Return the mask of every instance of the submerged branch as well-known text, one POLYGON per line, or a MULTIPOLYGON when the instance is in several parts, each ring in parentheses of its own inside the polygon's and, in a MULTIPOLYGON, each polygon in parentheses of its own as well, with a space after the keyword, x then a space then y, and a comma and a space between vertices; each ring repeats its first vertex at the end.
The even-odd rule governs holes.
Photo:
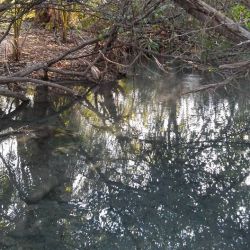
POLYGON ((28 83, 29 82, 34 84, 47 86, 50 87, 59 89, 64 91, 76 97, 78 97, 78 94, 71 89, 67 87, 59 85, 59 84, 54 83, 47 81, 36 79, 24 77, 11 77, 7 76, 9 77, 0 77, 0 84, 16 83, 20 82, 24 83, 28 83))
POLYGON ((226 79, 225 80, 218 83, 204 85, 189 91, 185 92, 184 92, 180 95, 185 95, 193 93, 195 93, 206 90, 211 89, 215 89, 226 85, 230 83, 234 78, 235 77, 230 77, 226 79))

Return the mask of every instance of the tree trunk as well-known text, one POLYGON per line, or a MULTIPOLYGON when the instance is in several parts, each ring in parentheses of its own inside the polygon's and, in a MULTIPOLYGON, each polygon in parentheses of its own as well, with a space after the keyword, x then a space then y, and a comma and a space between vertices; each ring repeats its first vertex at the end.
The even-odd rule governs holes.
POLYGON ((236 42, 241 42, 243 41, 250 40, 250 32, 239 25, 219 11, 204 2, 200 0, 172 0, 184 9, 191 15, 203 23, 208 27, 213 27, 217 32, 231 40, 235 41, 236 42))

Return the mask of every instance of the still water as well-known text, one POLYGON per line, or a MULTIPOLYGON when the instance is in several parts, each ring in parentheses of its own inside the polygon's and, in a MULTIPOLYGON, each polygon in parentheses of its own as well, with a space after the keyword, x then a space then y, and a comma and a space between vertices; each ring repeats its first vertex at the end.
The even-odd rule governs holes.
POLYGON ((101 87, 96 94, 89 94, 87 99, 72 103, 64 97, 52 98, 40 89, 34 96, 31 104, 21 105, 0 96, 0 249, 22 250, 59 249, 147 250, 156 249, 250 249, 250 84, 246 82, 222 89, 180 96, 183 91, 198 87, 201 83, 209 83, 210 79, 202 75, 171 73, 164 76, 156 72, 141 71, 138 76, 131 77, 126 81, 120 81, 119 86, 101 87))

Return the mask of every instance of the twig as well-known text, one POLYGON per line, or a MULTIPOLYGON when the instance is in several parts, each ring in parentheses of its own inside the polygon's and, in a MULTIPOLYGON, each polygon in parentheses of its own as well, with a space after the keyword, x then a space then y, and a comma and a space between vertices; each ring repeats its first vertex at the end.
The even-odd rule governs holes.
POLYGON ((139 53, 131 63, 127 65, 118 63, 113 61, 109 59, 104 55, 102 51, 99 51, 99 52, 103 57, 105 60, 111 63, 119 66, 123 67, 127 68, 125 67, 130 67, 137 61, 141 54, 141 52, 139 52, 139 53))

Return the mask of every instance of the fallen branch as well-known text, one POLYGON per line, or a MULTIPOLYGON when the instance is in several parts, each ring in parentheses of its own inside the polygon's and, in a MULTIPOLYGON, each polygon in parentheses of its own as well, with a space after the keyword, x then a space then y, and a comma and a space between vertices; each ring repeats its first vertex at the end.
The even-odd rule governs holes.
POLYGON ((250 60, 246 60, 248 61, 243 61, 235 63, 229 64, 224 64, 219 66, 220 69, 235 69, 243 67, 250 67, 250 60))
POLYGON ((51 72, 57 73, 63 75, 73 76, 78 77, 86 77, 86 74, 82 73, 84 72, 79 72, 67 70, 64 70, 53 67, 49 67, 47 70, 51 72))
POLYGON ((11 77, 7 76, 9 77, 0 77, 0 84, 17 83, 24 82, 29 83, 27 82, 33 83, 38 85, 42 85, 50 87, 59 89, 64 91, 76 97, 78 97, 80 96, 71 89, 64 86, 62 86, 58 84, 50 82, 37 79, 22 77, 11 77))
POLYGON ((9 137, 19 135, 26 134, 28 131, 26 127, 23 127, 16 130, 13 130, 8 132, 2 133, 0 133, 0 142, 2 142, 4 140, 8 139, 9 137))
POLYGON ((217 83, 204 85, 189 91, 181 93, 181 95, 186 95, 191 93, 195 93, 206 90, 211 89, 215 89, 226 85, 230 83, 234 78, 235 77, 232 77, 228 78, 221 82, 217 83))
POLYGON ((24 94, 16 92, 11 91, 6 89, 5 91, 5 89, 1 89, 0 91, 0 95, 3 96, 15 98, 20 99, 20 100, 25 102, 29 101, 29 97, 28 99, 24 94))
POLYGON ((39 63, 32 66, 30 66, 13 74, 10 75, 10 77, 23 77, 28 75, 35 71, 41 70, 41 69, 45 70, 49 67, 58 62, 64 59, 70 54, 82 49, 87 46, 90 45, 94 44, 97 42, 107 38, 108 36, 107 34, 96 38, 94 38, 83 42, 79 45, 78 46, 68 50, 60 55, 47 61, 48 62, 39 63))
POLYGON ((250 43, 250 39, 246 41, 243 41, 237 44, 236 46, 241 47, 239 46, 245 45, 249 45, 250 43))
POLYGON ((239 42, 243 42, 247 40, 250 40, 250 32, 246 29, 242 27, 231 19, 227 17, 221 12, 212 7, 203 1, 199 0, 174 0, 175 4, 176 3, 183 8, 186 12, 190 14, 203 23, 210 27, 214 27, 215 30, 222 35, 233 41, 239 42))

